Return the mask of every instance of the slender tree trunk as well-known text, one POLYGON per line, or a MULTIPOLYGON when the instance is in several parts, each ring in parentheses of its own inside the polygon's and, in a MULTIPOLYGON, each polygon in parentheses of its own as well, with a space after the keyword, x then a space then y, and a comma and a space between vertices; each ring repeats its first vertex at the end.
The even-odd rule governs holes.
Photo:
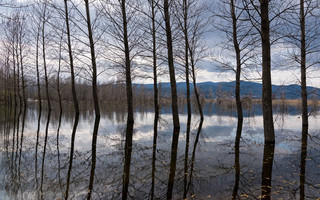
MULTIPOLYGON (((188 186, 187 187, 187 191, 190 191, 190 189, 192 185, 192 180, 194 169, 195 159, 197 147, 199 140, 202 129, 204 119, 202 118, 201 117, 199 124, 199 125, 196 136, 193 149, 192 154, 190 170, 188 186)), ((193 195, 192 193, 191 196, 193 195)))
POLYGON ((96 117, 94 126, 92 144, 92 160, 90 176, 89 188, 88 190, 87 199, 90 200, 93 188, 94 176, 95 172, 96 158, 96 145, 99 126, 100 120, 100 114, 99 101, 97 87, 97 68, 96 63, 95 50, 92 31, 90 15, 89 2, 88 0, 84 0, 85 2, 86 14, 87 20, 88 36, 90 45, 90 49, 92 66, 92 92, 94 104, 95 114, 96 117))
MULTIPOLYGON (((69 20, 68 9, 67 0, 64 0, 65 8, 65 15, 67 32, 68 43, 67 41, 68 47, 69 59, 70 63, 71 75, 71 79, 72 91, 73 101, 75 112, 75 118, 71 139, 71 147, 70 154, 69 167, 67 177, 67 185, 66 189, 65 198, 67 200, 68 198, 71 173, 73 163, 74 145, 76 130, 78 125, 79 115, 79 106, 76 92, 75 83, 75 77, 74 70, 73 57, 72 52, 70 35, 69 20)), ((90 46, 91 48, 91 44, 93 45, 90 38, 90 46)), ((60 45, 60 56, 61 54, 61 43, 60 45)), ((91 27, 90 25, 90 29, 91 31, 91 27)), ((95 55, 94 53, 93 51, 93 55, 95 55)), ((91 37, 92 39, 92 34, 91 37)), ((59 61, 60 63, 60 58, 59 61)), ((59 67, 60 69, 60 64, 59 67)))
POLYGON ((306 75, 306 48, 305 29, 305 19, 304 4, 304 0, 300 0, 300 18, 301 38, 301 86, 301 90, 302 110, 302 133, 304 134, 308 134, 308 104, 307 100, 308 100, 307 94, 306 75))
POLYGON ((237 31, 237 20, 235 12, 235 9, 234 0, 230 0, 231 12, 233 29, 233 39, 234 47, 236 54, 236 64, 237 62, 236 71, 236 81, 235 94, 237 109, 238 120, 237 127, 237 131, 236 135, 235 144, 236 146, 239 145, 240 141, 243 123, 243 115, 241 98, 240 93, 240 85, 241 65, 241 57, 240 53, 241 53, 238 40, 237 31))
POLYGON ((169 5, 168 0, 164 0, 164 10, 165 26, 167 39, 168 61, 169 70, 171 87, 172 109, 173 125, 174 127, 172 141, 171 155, 170 168, 168 184, 167 197, 168 200, 172 198, 174 181, 176 168, 177 153, 180 127, 178 108, 177 92, 174 65, 173 52, 172 35, 170 21, 169 5))
POLYGON ((188 26, 188 5, 187 0, 183 0, 183 5, 184 23, 183 28, 185 44, 185 69, 186 85, 187 111, 187 120, 186 141, 185 153, 184 166, 184 186, 183 199, 186 199, 187 193, 187 187, 188 167, 188 161, 190 133, 191 119, 191 110, 190 91, 189 70, 189 47, 188 26))
POLYGON ((20 140, 20 150, 19 154, 18 169, 18 174, 20 186, 21 189, 21 163, 22 151, 23 147, 24 131, 25 125, 26 113, 26 109, 24 108, 23 116, 22 121, 22 126, 20 140))
POLYGON ((49 122, 50 124, 51 110, 51 109, 48 110, 47 121, 45 131, 44 145, 42 160, 41 169, 41 173, 40 190, 40 195, 41 199, 44 199, 43 184, 44 186, 44 179, 45 169, 44 171, 45 165, 46 148, 48 140, 49 122))
POLYGON ((151 0, 152 18, 151 17, 152 23, 152 35, 153 45, 152 49, 153 57, 153 65, 154 91, 154 110, 155 114, 154 119, 154 131, 153 144, 152 165, 152 176, 151 195, 151 200, 155 199, 154 198, 155 177, 156 165, 156 157, 157 143, 158 131, 159 111, 158 88, 157 81, 157 64, 156 37, 155 16, 155 5, 156 7, 154 0, 151 0))
POLYGON ((194 55, 193 51, 190 51, 191 67, 192 77, 193 81, 194 91, 197 103, 197 105, 199 113, 201 119, 204 119, 203 111, 200 99, 200 95, 198 90, 197 88, 197 84, 195 70, 195 66, 194 55))
POLYGON ((19 48, 18 44, 19 42, 18 31, 16 34, 16 47, 15 49, 16 53, 16 57, 17 73, 17 89, 19 101, 19 108, 21 111, 22 107, 22 98, 21 93, 20 76, 20 66, 19 53, 18 48, 19 48))
POLYGON ((232 195, 232 200, 234 200, 239 199, 238 192, 239 188, 240 176, 240 147, 239 145, 235 145, 235 178, 233 190, 232 195))
POLYGON ((12 50, 12 54, 13 70, 13 79, 14 95, 14 100, 15 110, 17 106, 17 93, 16 78, 16 70, 15 55, 14 41, 14 37, 13 36, 12 50))
MULTIPOLYGON (((71 43, 70 35, 69 18, 68 9, 67 0, 64 0, 65 8, 65 16, 67 32, 67 39, 68 49, 70 64, 71 80, 72 90, 73 102, 76 114, 76 115, 79 114, 79 107, 76 90, 75 85, 75 78, 74 67, 72 50, 71 43)), ((94 45, 92 37, 91 28, 91 23, 90 26, 89 36, 90 38, 91 56, 93 56, 94 62, 94 64, 92 63, 94 73, 93 77, 95 84, 94 88, 95 94, 96 97, 94 97, 95 105, 95 111, 96 113, 98 109, 99 110, 99 105, 98 101, 96 85, 96 66, 94 48, 93 44, 94 45), (92 48, 91 46, 92 44, 92 48)), ((61 43, 60 45, 60 54, 61 52, 61 43)), ((90 20, 90 16, 88 16, 88 20, 90 20)), ((100 116, 100 111, 97 112, 100 116)), ((90 21, 87 22, 90 23, 90 21)))
POLYGON ((38 148, 39 144, 40 132, 41 119, 41 115, 42 111, 41 112, 41 108, 40 106, 39 112, 37 126, 36 140, 35 157, 35 174, 36 188, 37 192, 38 190, 38 185, 39 187, 38 182, 38 148))
POLYGON ((131 73, 130 52, 128 39, 127 22, 126 9, 126 5, 125 0, 122 0, 121 3, 123 26, 123 38, 125 50, 125 57, 126 79, 126 83, 127 105, 127 110, 128 114, 127 119, 126 138, 125 145, 125 164, 124 169, 123 180, 122 199, 127 199, 129 183, 130 171, 131 158, 132 148, 132 143, 133 127, 134 123, 133 108, 133 101, 132 88, 131 73))
POLYGON ((100 117, 100 113, 99 102, 97 84, 97 67, 96 63, 95 50, 93 38, 91 23, 90 15, 89 2, 88 0, 83 0, 85 1, 86 13, 87 19, 88 35, 90 46, 91 59, 92 69, 92 92, 94 104, 95 114, 96 117, 100 117))
POLYGON ((59 119, 57 130, 56 139, 57 152, 58 168, 58 177, 60 189, 62 192, 62 186, 61 175, 60 171, 61 167, 60 155, 59 140, 60 131, 62 118, 62 110, 60 110, 59 119))
POLYGON ((42 110, 41 95, 41 90, 40 81, 39 64, 39 45, 40 31, 40 27, 39 27, 37 32, 36 43, 36 65, 37 81, 37 90, 38 100, 39 112, 40 114, 42 110))
POLYGON ((62 101, 60 87, 60 76, 61 68, 62 52, 62 48, 63 32, 60 39, 59 50, 59 57, 58 64, 57 79, 57 89, 59 104, 60 113, 62 113, 62 101))
POLYGON ((74 148, 75 144, 75 137, 78 124, 79 118, 79 113, 76 113, 71 137, 71 145, 69 161, 69 166, 67 176, 67 180, 65 196, 65 200, 69 199, 68 198, 69 192, 69 188, 70 184, 71 174, 73 163, 74 148))
MULTIPOLYGON (((22 88, 23 99, 24 105, 24 112, 26 112, 27 102, 26 94, 25 90, 26 86, 25 82, 24 71, 23 59, 22 46, 22 32, 20 32, 19 48, 20 52, 20 62, 21 72, 22 88)), ((19 30, 22 31, 22 30, 23 29, 19 30)))
POLYGON ((36 187, 37 192, 38 190, 39 185, 38 180, 38 151, 40 132, 40 123, 42 110, 41 93, 40 81, 39 64, 39 49, 40 31, 40 26, 39 26, 37 31, 36 44, 36 64, 37 82, 37 88, 38 102, 39 112, 38 110, 39 116, 38 116, 37 135, 36 140, 35 159, 35 173, 36 187))
POLYGON ((307 153, 308 133, 308 103, 306 80, 306 49, 305 16, 304 5, 305 1, 304 0, 300 0, 300 18, 301 40, 301 89, 302 111, 302 133, 301 152, 301 156, 300 177, 300 199, 304 199, 305 197, 305 170, 307 153))
POLYGON ((49 83, 47 69, 46 59, 45 36, 45 29, 46 17, 46 13, 47 3, 45 2, 43 14, 42 28, 42 42, 43 60, 43 64, 45 75, 45 84, 46 92, 48 107, 49 111, 51 111, 51 104, 49 92, 49 83))
POLYGON ((264 132, 265 142, 270 143, 275 143, 274 128, 273 120, 272 101, 272 97, 271 74, 271 64, 270 41, 270 30, 269 25, 270 27, 269 14, 269 0, 260 0, 261 18, 261 27, 262 49, 262 78, 263 90, 262 94, 263 102, 263 112, 264 132))

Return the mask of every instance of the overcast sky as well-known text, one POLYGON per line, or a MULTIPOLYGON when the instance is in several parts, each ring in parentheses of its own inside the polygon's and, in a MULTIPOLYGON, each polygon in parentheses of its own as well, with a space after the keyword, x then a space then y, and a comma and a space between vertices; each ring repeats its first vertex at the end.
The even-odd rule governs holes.
MULTIPOLYGON (((218 82, 235 81, 235 74, 230 71, 221 71, 218 63, 212 60, 212 56, 216 58, 220 56, 231 61, 234 57, 233 52, 229 52, 225 54, 219 54, 224 51, 220 44, 226 39, 225 34, 220 32, 213 28, 210 29, 204 36, 205 43, 208 48, 208 55, 206 59, 198 63, 197 80, 199 82, 208 82, 206 81, 218 82)), ((299 84, 300 75, 300 71, 297 64, 295 67, 292 63, 288 64, 286 61, 288 53, 288 44, 278 44, 273 46, 271 50, 272 54, 272 83, 278 85, 299 84)), ((311 86, 320 87, 320 75, 319 64, 313 68, 309 68, 307 73, 308 79, 307 84, 311 86)), ((250 70, 246 70, 241 79, 249 81, 261 82, 261 67, 258 63, 255 67, 250 70)), ((152 79, 139 78, 135 78, 134 81, 136 83, 153 83, 152 79)), ((169 76, 163 76, 159 78, 159 81, 164 82, 169 82, 169 76)), ((10 13, 10 9, 2 7, 1 10, 2 13, 10 13)), ((177 81, 182 82, 184 80, 178 76, 177 81)), ((100 80, 104 82, 106 78, 105 78, 101 76, 100 80)), ((114 77, 107 77, 108 80, 112 80, 114 77)), ((16 0, 19 2, 25 2, 25 0, 16 0)), ((216 5, 211 8, 216 10, 216 5)), ((215 23, 214 19, 211 23, 215 23)), ((147 73, 142 71, 141 71, 143 73, 147 73)))

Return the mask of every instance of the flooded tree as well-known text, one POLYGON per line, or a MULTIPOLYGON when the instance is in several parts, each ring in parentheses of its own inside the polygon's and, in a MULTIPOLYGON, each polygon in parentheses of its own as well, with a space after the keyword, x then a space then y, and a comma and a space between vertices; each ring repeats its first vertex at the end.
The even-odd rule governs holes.
POLYGON ((254 27, 256 28, 259 33, 261 38, 262 58, 262 96, 263 120, 264 126, 265 142, 269 142, 274 143, 275 141, 272 105, 272 98, 271 75, 271 53, 270 30, 270 24, 271 20, 269 18, 270 11, 269 6, 269 0, 262 0, 258 5, 251 1, 245 1, 245 9, 249 15, 249 19, 254 27), (252 12, 258 12, 253 14, 252 12))
POLYGON ((88 32, 88 36, 90 48, 91 63, 92 71, 92 93, 94 105, 95 117, 95 121, 93 133, 92 146, 92 153, 91 160, 92 158, 90 177, 89 187, 87 197, 88 200, 91 199, 91 193, 92 195, 94 177, 95 173, 96 157, 96 148, 98 131, 100 120, 100 111, 98 94, 97 87, 97 66, 96 62, 95 45, 93 38, 91 22, 89 1, 85 0, 86 20, 88 32))
MULTIPOLYGON (((67 0, 64 0, 65 14, 65 21, 67 32, 67 42, 69 58, 70 67, 71 81, 71 90, 73 99, 73 103, 75 112, 75 117, 73 129, 72 128, 71 143, 70 156, 68 172, 67 179, 67 185, 66 189, 65 198, 67 200, 68 198, 70 181, 73 162, 75 137, 79 119, 79 106, 76 89, 75 86, 75 74, 74 69, 73 54, 71 46, 71 40, 69 22, 68 4, 67 0)), ((61 42, 60 45, 59 55, 61 55, 61 42)), ((94 47, 90 47, 93 48, 93 56, 95 57, 94 51, 94 47)), ((94 104, 99 103, 95 99, 94 104)), ((99 106, 95 106, 95 109, 98 109, 99 106)), ((60 68, 60 60, 59 58, 59 70, 60 68)), ((90 21, 88 24, 88 30, 89 28, 90 21)), ((91 40, 89 37, 90 43, 91 45, 91 40)), ((87 17, 91 15, 87 14, 87 17)), ((90 16, 88 19, 86 20, 90 20, 90 16)), ((62 98, 59 95, 60 99, 62 98)), ((90 34, 89 32, 89 36, 90 38, 90 34)), ((98 97, 93 97, 96 98, 98 97)))
POLYGON ((165 24, 166 37, 168 56, 168 63, 170 79, 171 89, 171 97, 173 124, 173 132, 172 141, 171 154, 170 167, 168 185, 167 195, 167 199, 172 199, 174 180, 176 168, 177 153, 179 137, 180 127, 179 117, 178 110, 178 104, 177 91, 175 73, 173 53, 172 32, 171 30, 170 9, 168 0, 164 0, 163 4, 163 8, 165 24))

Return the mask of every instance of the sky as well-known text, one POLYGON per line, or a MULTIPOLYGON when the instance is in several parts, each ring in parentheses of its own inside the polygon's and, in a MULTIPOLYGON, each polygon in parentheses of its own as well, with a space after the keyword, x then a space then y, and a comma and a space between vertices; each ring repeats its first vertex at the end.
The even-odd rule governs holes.
MULTIPOLYGON (((234 72, 230 71, 220 71, 220 65, 211 58, 216 57, 222 56, 218 53, 224 50, 223 49, 220 44, 226 39, 224 34, 220 32, 213 28, 210 28, 210 30, 204 34, 204 42, 208 47, 209 51, 208 55, 205 60, 198 63, 197 78, 197 82, 206 82, 210 81, 215 82, 235 81, 235 76, 234 72)), ((279 85, 299 84, 300 71, 297 65, 294 67, 292 63, 291 64, 285 63, 288 56, 288 46, 290 45, 284 44, 278 45, 273 45, 271 50, 272 54, 272 84, 279 85)), ((308 79, 306 84, 310 86, 320 87, 320 69, 319 71, 320 63, 314 67, 308 69, 307 74, 308 79)), ((246 70, 242 76, 242 80, 258 82, 261 82, 261 65, 257 63, 253 70, 246 70)), ((136 83, 153 83, 152 79, 139 78, 135 78, 133 81, 136 83)), ((221 57, 223 57, 231 62, 235 62, 234 55, 230 56, 230 54, 234 54, 233 52, 229 52, 221 57)), ((169 76, 163 76, 159 78, 159 81, 164 82, 169 82, 169 76)), ((100 81, 103 82, 114 79, 113 77, 109 77, 106 79, 100 77, 100 81)), ((181 82, 185 80, 181 76, 177 76, 177 81, 181 82)), ((1 8, 0 11, 5 11, 5 13, 9 12, 9 9, 5 8, 1 8)), ((18 2, 25 2, 25 0, 18 0, 18 2)), ((141 71, 143 73, 147 73, 145 72, 141 71)))

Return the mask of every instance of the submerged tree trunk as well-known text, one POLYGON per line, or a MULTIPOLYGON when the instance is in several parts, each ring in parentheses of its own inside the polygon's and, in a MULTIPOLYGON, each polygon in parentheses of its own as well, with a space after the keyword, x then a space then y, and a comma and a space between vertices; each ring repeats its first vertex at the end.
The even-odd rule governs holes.
POLYGON ((188 162, 189 146, 191 122, 191 108, 190 91, 189 70, 189 47, 188 26, 188 5, 187 0, 183 0, 183 11, 184 23, 183 28, 185 44, 185 69, 186 85, 187 113, 187 119, 186 140, 185 154, 184 165, 184 186, 183 199, 186 199, 187 191, 187 187, 188 167, 188 162))
POLYGON ((41 174, 40 189, 40 193, 41 199, 44 199, 43 184, 44 180, 44 176, 45 172, 44 174, 45 163, 46 149, 48 140, 48 136, 49 126, 51 114, 51 109, 49 109, 47 117, 47 121, 45 131, 44 145, 43 150, 42 162, 41 167, 42 165, 41 170, 41 174))
POLYGON ((231 8, 231 12, 233 31, 233 39, 234 47, 236 54, 236 81, 235 94, 237 109, 238 121, 237 126, 237 130, 235 142, 235 145, 238 146, 240 142, 241 135, 243 123, 243 115, 241 98, 240 93, 240 85, 241 65, 241 59, 240 55, 241 51, 239 45, 237 33, 237 17, 236 19, 234 0, 231 0, 230 4, 231 8))
POLYGON ((271 198, 271 193, 272 185, 271 187, 272 179, 272 173, 274 154, 274 150, 275 146, 274 143, 265 143, 264 147, 263 162, 262 175, 261 192, 262 190, 261 199, 264 200, 270 200, 271 198))
POLYGON ((170 21, 169 4, 168 0, 164 0, 164 10, 165 26, 167 41, 168 58, 168 62, 170 78, 171 89, 172 107, 173 126, 174 126, 172 141, 170 167, 168 185, 167 195, 167 199, 172 199, 174 181, 176 168, 177 153, 179 136, 180 128, 179 116, 178 111, 178 107, 177 92, 175 74, 174 63, 173 52, 172 35, 170 21))
POLYGON ((307 94, 306 75, 306 45, 305 26, 305 18, 304 5, 305 1, 304 0, 300 0, 300 18, 301 38, 301 48, 300 46, 301 52, 301 90, 302 110, 302 134, 308 134, 308 104, 307 100, 308 100, 307 94))
POLYGON ((152 164, 152 174, 151 193, 151 198, 149 199, 153 200, 154 198, 155 177, 156 165, 156 159, 157 143, 158 131, 159 111, 158 88, 157 81, 157 64, 156 37, 155 16, 155 5, 156 7, 154 0, 151 0, 152 18, 151 16, 152 24, 152 40, 153 44, 152 44, 153 64, 153 76, 154 84, 153 82, 154 90, 154 113, 155 111, 154 120, 154 130, 153 143, 152 164))
POLYGON ((271 74, 271 64, 270 41, 270 35, 269 4, 269 0, 260 0, 261 18, 261 28, 262 50, 262 84, 263 90, 262 94, 263 102, 263 114, 264 132, 265 142, 270 143, 275 143, 274 128, 273 120, 272 101, 272 97, 271 74))
POLYGON ((90 49, 92 66, 92 92, 94 104, 95 114, 96 117, 94 126, 92 144, 92 160, 90 176, 89 188, 88 190, 87 199, 90 200, 93 188, 93 184, 95 171, 96 157, 96 146, 98 131, 100 120, 100 112, 98 95, 97 86, 97 68, 96 63, 95 50, 92 31, 90 15, 89 2, 88 0, 84 0, 85 2, 86 15, 87 19, 86 19, 88 31, 88 36, 90 45, 90 49))
POLYGON ((235 147, 235 177, 233 190, 232 195, 232 200, 240 199, 239 198, 238 194, 240 179, 240 146, 236 144, 235 147))
POLYGON ((308 132, 308 102, 306 80, 306 43, 305 22, 305 11, 304 5, 305 1, 304 0, 300 0, 300 17, 301 45, 300 50, 301 48, 301 89, 302 111, 302 135, 301 150, 300 171, 300 187, 299 185, 300 193, 300 200, 304 199, 305 197, 305 182, 306 162, 307 154, 308 132))
MULTIPOLYGON (((193 184, 192 183, 193 174, 194 170, 195 159, 197 147, 199 140, 202 129, 204 119, 202 118, 201 117, 199 124, 195 140, 192 153, 191 164, 189 178, 189 180, 187 188, 187 192, 189 192, 191 187, 192 187, 193 184)), ((193 195, 192 193, 191 196, 193 195)))
POLYGON ((69 188, 70 184, 71 174, 73 163, 73 159, 75 143, 75 137, 78 124, 79 120, 79 113, 76 113, 71 137, 71 147, 70 151, 69 164, 67 176, 67 180, 65 196, 65 200, 69 199, 68 198, 69 192, 69 188))
MULTIPOLYGON (((67 0, 64 0, 65 10, 65 17, 67 32, 67 38, 68 50, 70 65, 71 80, 73 101, 75 112, 75 119, 71 137, 71 147, 70 152, 69 165, 67 177, 67 183, 65 195, 65 199, 67 200, 68 198, 70 181, 73 162, 73 158, 75 142, 75 137, 79 119, 79 107, 76 90, 75 85, 75 77, 74 70, 73 57, 71 45, 70 33, 69 22, 69 18, 67 0)), ((60 43, 59 60, 59 71, 60 69, 60 63, 61 49, 61 45, 60 43)), ((90 40, 90 48, 91 46, 91 38, 90 40)), ((60 101, 60 106, 61 104, 61 99, 60 101)), ((62 37, 61 35, 61 39, 62 41, 62 37)), ((94 52, 93 55, 95 55, 94 52)), ((90 29, 91 31, 91 26, 90 29)), ((61 106, 60 107, 62 110, 61 106)))
POLYGON ((91 157, 92 159, 91 163, 90 178, 89 183, 89 187, 87 195, 87 200, 90 200, 91 198, 93 187, 95 171, 96 163, 96 150, 97 138, 100 121, 100 116, 97 116, 95 119, 94 126, 92 142, 92 153, 91 157))
POLYGON ((126 7, 126 1, 122 0, 121 3, 122 14, 123 26, 123 37, 125 52, 125 59, 126 79, 126 83, 127 105, 127 113, 128 111, 127 120, 126 136, 125 147, 125 161, 123 178, 122 199, 127 199, 129 183, 130 169, 131 160, 132 146, 133 127, 134 123, 133 108, 132 82, 131 77, 131 73, 130 52, 128 38, 127 24, 126 7))
POLYGON ((308 138, 308 134, 302 134, 301 149, 300 166, 300 173, 299 175, 300 179, 299 190, 300 200, 304 200, 305 198, 305 188, 306 180, 305 182, 306 176, 306 172, 307 154, 308 138))

